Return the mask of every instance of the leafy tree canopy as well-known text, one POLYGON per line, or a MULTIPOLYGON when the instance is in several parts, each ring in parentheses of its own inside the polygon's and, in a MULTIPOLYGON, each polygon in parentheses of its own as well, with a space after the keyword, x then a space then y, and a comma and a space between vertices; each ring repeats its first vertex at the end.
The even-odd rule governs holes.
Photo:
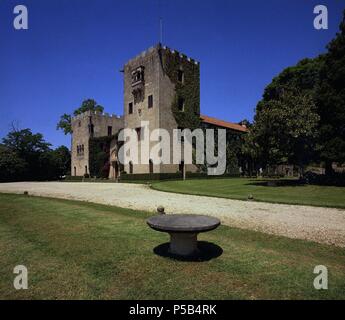
MULTIPOLYGON (((94 99, 87 99, 83 101, 81 106, 74 110, 73 115, 74 116, 76 116, 83 113, 87 111, 97 111, 102 112, 104 111, 104 107, 98 104, 97 103, 94 99)), ((57 125, 57 129, 59 129, 63 130, 64 134, 71 134, 72 132, 71 121, 72 115, 66 113, 61 116, 59 121, 57 125)))
POLYGON ((16 180, 16 177, 21 177, 25 170, 27 166, 27 164, 24 160, 20 158, 16 152, 9 148, 4 145, 0 144, 0 181, 5 181, 16 180))
POLYGON ((0 144, 0 181, 33 180, 49 180, 56 179, 69 172, 70 164, 70 153, 67 147, 61 146, 54 150, 50 148, 51 144, 45 141, 42 134, 39 133, 33 134, 30 129, 24 129, 20 130, 13 130, 6 135, 2 140, 4 144, 0 144))
POLYGON ((3 144, 10 149, 16 151, 20 157, 28 157, 38 153, 47 152, 50 148, 51 144, 47 142, 43 139, 43 135, 40 133, 33 134, 30 129, 26 129, 18 130, 13 130, 8 133, 7 137, 3 138, 3 144))
POLYGON ((325 57, 325 61, 320 74, 320 85, 317 91, 316 100, 320 117, 320 139, 319 143, 320 149, 320 158, 326 162, 326 168, 331 174, 331 163, 334 161, 343 163, 345 160, 345 10, 340 26, 340 30, 337 34, 334 40, 331 41, 328 46, 328 51, 325 57))
POLYGON ((318 161, 323 160, 326 164, 326 173, 331 172, 331 162, 345 162, 345 156, 345 14, 344 10, 344 16, 340 26, 340 31, 327 47, 328 52, 313 59, 303 59, 295 66, 289 67, 282 71, 265 89, 262 100, 258 103, 253 126, 245 139, 244 152, 257 159, 264 164, 276 164, 286 162, 303 166, 309 160, 318 161))
POLYGON ((255 123, 246 138, 248 143, 254 148, 264 164, 271 164, 290 163, 298 165, 302 167, 308 162, 313 154, 315 142, 317 135, 317 128, 319 117, 316 112, 316 106, 310 94, 293 91, 287 91, 282 94, 278 100, 261 101, 259 104, 259 111, 255 117, 255 123))

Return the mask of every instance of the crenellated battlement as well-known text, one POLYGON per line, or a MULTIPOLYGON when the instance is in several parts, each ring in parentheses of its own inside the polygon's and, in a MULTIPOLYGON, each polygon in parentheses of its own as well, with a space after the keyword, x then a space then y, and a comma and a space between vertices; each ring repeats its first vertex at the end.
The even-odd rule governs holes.
POLYGON ((161 50, 166 50, 172 53, 173 54, 179 55, 180 58, 192 63, 199 65, 200 63, 196 60, 174 49, 172 49, 166 46, 162 46, 160 43, 155 46, 153 46, 143 51, 135 57, 131 59, 125 63, 125 66, 130 64, 134 64, 147 56, 151 54, 156 50, 163 49, 161 50))
POLYGON ((88 117, 93 116, 98 116, 102 117, 111 118, 121 119, 124 117, 115 114, 111 114, 103 112, 97 111, 87 111, 71 118, 72 121, 81 120, 82 120, 88 117))

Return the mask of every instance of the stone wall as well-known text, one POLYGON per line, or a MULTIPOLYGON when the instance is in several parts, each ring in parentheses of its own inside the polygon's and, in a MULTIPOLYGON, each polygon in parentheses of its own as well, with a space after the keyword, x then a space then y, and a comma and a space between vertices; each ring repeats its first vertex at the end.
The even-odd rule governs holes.
POLYGON ((73 133, 72 136, 71 159, 71 176, 82 176, 85 174, 89 174, 89 139, 92 134, 94 137, 102 137, 108 135, 108 126, 112 126, 112 134, 114 134, 124 127, 123 117, 104 113, 87 111, 87 112, 72 118, 72 129, 73 133), (77 146, 84 145, 84 153, 81 155, 77 155, 77 146), (93 134, 91 132, 90 126, 93 125, 93 134))
MULTIPOLYGON (((172 111, 172 104, 176 96, 175 86, 164 70, 163 62, 163 58, 167 51, 174 54, 180 54, 168 48, 157 45, 156 47, 152 47, 146 51, 126 63, 124 67, 124 123, 125 127, 134 129, 140 127, 141 121, 149 121, 149 129, 151 133, 153 129, 162 128, 167 129, 172 139, 172 130, 178 127, 172 111), (132 77, 132 73, 140 67, 144 69, 144 79, 139 85, 133 85, 132 77), (137 87, 141 87, 143 92, 143 96, 142 100, 136 103, 134 97, 133 92, 137 87), (148 109, 148 97, 153 94, 153 107, 148 109), (129 104, 133 103, 133 113, 129 115, 129 104)), ((162 164, 153 166, 153 173, 169 173, 179 171, 179 164, 162 164)), ((133 173, 149 173, 149 159, 146 159, 147 164, 138 164, 133 166, 133 173)), ((195 61, 183 55, 180 56, 184 63, 196 63, 195 61)), ((187 166, 187 171, 196 171, 195 165, 187 166)), ((124 169, 127 173, 131 172, 127 164, 124 169)), ((150 149, 157 143, 153 141, 150 145, 150 149)), ((197 90, 199 95, 199 75, 198 78, 197 90)), ((173 152, 171 148, 170 154, 172 163, 173 152)), ((139 141, 139 159, 141 159, 140 146, 139 141)))

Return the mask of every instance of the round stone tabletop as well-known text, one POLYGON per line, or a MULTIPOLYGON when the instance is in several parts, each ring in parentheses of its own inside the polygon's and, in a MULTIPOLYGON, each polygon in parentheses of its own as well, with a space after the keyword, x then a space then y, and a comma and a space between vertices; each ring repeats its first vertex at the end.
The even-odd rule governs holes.
POLYGON ((204 232, 212 230, 216 228, 220 225, 220 220, 216 218, 203 215, 183 214, 165 214, 151 217, 147 219, 147 224, 152 228, 158 231, 167 232, 178 232, 189 233, 187 232, 197 233, 204 232))

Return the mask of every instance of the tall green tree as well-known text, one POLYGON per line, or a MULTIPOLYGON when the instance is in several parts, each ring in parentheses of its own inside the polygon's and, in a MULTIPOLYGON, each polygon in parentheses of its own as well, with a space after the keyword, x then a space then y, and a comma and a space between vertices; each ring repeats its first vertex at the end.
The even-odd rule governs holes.
POLYGON ((27 165, 24 173, 22 178, 30 180, 35 179, 40 180, 45 177, 46 173, 50 172, 50 168, 46 168, 45 154, 46 154, 51 150, 50 148, 51 144, 45 141, 42 134, 38 133, 35 134, 30 131, 32 130, 28 129, 16 130, 12 130, 3 140, 3 144, 11 151, 16 153, 18 157, 22 159, 27 165))
POLYGON ((0 144, 0 181, 10 181, 21 180, 25 171, 27 168, 27 163, 23 159, 19 157, 17 153, 4 145, 0 144))
POLYGON ((345 11, 340 26, 340 30, 337 34, 334 40, 329 43, 327 52, 323 66, 320 73, 320 85, 317 90, 316 101, 318 108, 318 113, 320 116, 320 123, 319 127, 320 137, 319 144, 321 160, 325 161, 326 165, 326 174, 332 174, 332 162, 345 162, 345 11))
POLYGON ((55 170, 55 174, 58 178, 59 177, 70 174, 71 160, 71 154, 69 150, 66 146, 60 146, 54 150, 51 151, 51 159, 53 163, 55 170))
POLYGON ((304 166, 310 161, 314 154, 319 117, 316 112, 316 106, 310 94, 305 92, 303 93, 289 89, 291 90, 282 92, 279 98, 260 102, 257 107, 254 123, 246 139, 248 144, 255 150, 252 152, 260 158, 263 165, 274 165, 286 163, 294 164, 298 166, 303 170, 304 166))
POLYGON ((277 76, 272 81, 264 90, 263 97, 256 107, 256 112, 253 125, 245 137, 245 142, 242 148, 242 152, 262 167, 272 166, 289 162, 298 166, 302 169, 309 160, 316 156, 316 144, 317 132, 316 127, 319 119, 315 103, 315 99, 316 91, 320 81, 320 71, 324 63, 325 55, 321 55, 314 59, 303 59, 294 66, 286 68, 277 76))
POLYGON ((70 167, 70 153, 67 147, 61 146, 55 149, 51 149, 51 144, 45 141, 42 134, 38 133, 32 133, 30 129, 25 129, 21 130, 13 130, 7 134, 0 146, 0 181, 32 180, 48 180, 57 179, 63 175, 67 175, 70 167))
MULTIPOLYGON (((83 101, 81 106, 74 110, 73 115, 74 116, 76 116, 87 111, 95 111, 102 112, 104 111, 104 107, 98 104, 97 103, 94 99, 88 99, 83 101)), ((72 132, 71 121, 72 115, 70 114, 66 114, 66 113, 61 116, 59 121, 57 124, 57 129, 62 129, 65 135, 73 133, 72 132)))

